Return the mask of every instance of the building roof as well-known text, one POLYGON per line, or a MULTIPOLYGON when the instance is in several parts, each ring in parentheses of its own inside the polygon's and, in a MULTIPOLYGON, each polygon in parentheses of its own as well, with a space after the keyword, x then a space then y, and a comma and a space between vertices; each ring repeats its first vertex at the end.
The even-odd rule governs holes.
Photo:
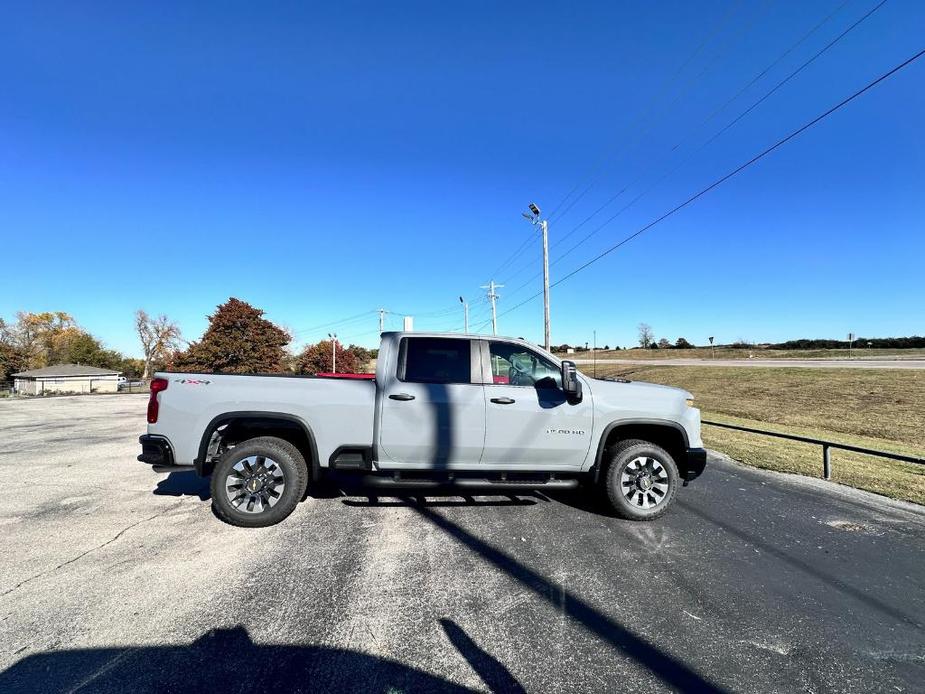
POLYGON ((121 371, 110 369, 104 369, 91 366, 72 364, 61 364, 25 371, 13 374, 14 378, 39 378, 54 377, 87 376, 120 375, 121 371))

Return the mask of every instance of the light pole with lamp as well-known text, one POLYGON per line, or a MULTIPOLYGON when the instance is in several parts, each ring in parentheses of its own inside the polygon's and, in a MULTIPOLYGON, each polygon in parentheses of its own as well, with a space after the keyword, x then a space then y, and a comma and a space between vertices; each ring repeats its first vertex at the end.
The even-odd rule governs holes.
POLYGON ((467 303, 462 296, 459 296, 459 301, 463 304, 464 310, 464 331, 467 335, 469 332, 469 307, 467 303))
POLYGON ((541 211, 536 204, 531 202, 529 205, 530 213, 522 213, 524 217, 530 221, 534 226, 540 226, 542 234, 543 252, 544 303, 544 346, 547 352, 550 350, 550 319, 549 296, 549 274, 548 251, 548 221, 540 218, 541 211))
POLYGON ((336 333, 329 333, 328 335, 331 340, 332 346, 332 373, 336 373, 336 347, 337 337, 336 333))

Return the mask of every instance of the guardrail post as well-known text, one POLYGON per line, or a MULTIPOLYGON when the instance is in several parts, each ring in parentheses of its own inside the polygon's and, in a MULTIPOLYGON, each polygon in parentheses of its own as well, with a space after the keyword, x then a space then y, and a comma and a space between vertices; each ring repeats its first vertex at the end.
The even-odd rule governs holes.
POLYGON ((829 480, 831 477, 830 450, 829 445, 823 444, 823 476, 825 480, 829 480))

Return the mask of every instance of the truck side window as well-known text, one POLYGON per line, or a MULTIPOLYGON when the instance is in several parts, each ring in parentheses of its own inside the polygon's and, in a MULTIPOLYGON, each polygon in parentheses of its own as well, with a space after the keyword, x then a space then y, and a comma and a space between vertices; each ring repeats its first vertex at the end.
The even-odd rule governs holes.
POLYGON ((434 383, 471 383, 471 341, 466 339, 422 338, 405 338, 402 342, 403 362, 403 371, 400 365, 399 375, 400 380, 407 382, 434 383))
POLYGON ((552 378, 557 387, 561 389, 561 372, 553 363, 536 353, 514 344, 498 342, 490 342, 490 355, 493 383, 523 386, 534 386, 539 381, 545 378, 552 378))

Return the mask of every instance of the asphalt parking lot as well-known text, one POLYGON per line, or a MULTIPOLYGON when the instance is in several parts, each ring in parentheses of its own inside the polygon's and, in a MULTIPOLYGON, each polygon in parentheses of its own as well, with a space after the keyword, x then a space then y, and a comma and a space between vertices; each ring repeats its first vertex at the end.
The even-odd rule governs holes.
POLYGON ((401 498, 326 491, 310 497, 281 525, 261 530, 232 529, 211 515, 207 484, 188 473, 159 476, 137 461, 137 436, 143 432, 145 396, 117 395, 0 402, 0 522, 5 550, 0 568, 0 692, 60 691, 444 691, 922 691, 925 674, 925 514, 921 508, 815 481, 753 470, 717 458, 681 496, 669 516, 647 525, 614 519, 583 494, 401 498))

